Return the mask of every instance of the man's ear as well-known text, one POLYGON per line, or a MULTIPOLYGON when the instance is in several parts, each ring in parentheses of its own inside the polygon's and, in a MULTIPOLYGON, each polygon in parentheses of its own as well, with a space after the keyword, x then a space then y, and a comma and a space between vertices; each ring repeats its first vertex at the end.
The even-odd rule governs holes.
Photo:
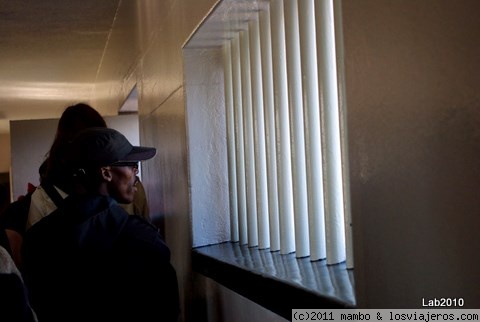
POLYGON ((108 165, 107 167, 104 167, 100 168, 100 172, 102 179, 108 182, 110 182, 112 180, 112 176, 111 169, 108 165))

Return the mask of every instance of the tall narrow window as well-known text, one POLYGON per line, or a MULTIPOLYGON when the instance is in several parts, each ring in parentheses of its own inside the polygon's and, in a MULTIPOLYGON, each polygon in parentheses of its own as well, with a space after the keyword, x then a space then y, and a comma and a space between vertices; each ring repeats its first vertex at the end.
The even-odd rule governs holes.
POLYGON ((223 0, 184 47, 187 103, 187 126, 191 196, 193 246, 197 247, 229 241, 245 246, 316 261, 324 259, 327 264, 346 263, 346 268, 353 268, 353 260, 348 183, 348 166, 346 148, 345 110, 343 66, 343 45, 341 25, 341 1, 327 0, 223 0))
POLYGON ((339 86, 342 70, 338 58, 342 50, 341 37, 335 29, 335 10, 333 0, 271 0, 223 45, 223 49, 230 198, 231 228, 232 241, 277 251, 283 254, 295 252, 297 257, 309 257, 312 261, 326 259, 329 265, 345 261, 348 254, 347 267, 353 267, 351 247, 350 227, 346 170, 345 144, 342 127, 344 101, 340 96, 339 86))

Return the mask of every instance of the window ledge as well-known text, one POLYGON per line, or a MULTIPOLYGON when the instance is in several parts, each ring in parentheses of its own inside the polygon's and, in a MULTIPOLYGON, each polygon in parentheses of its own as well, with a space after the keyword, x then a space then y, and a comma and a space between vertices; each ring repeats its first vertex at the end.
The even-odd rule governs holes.
POLYGON ((355 302, 353 278, 353 271, 345 269, 345 263, 333 265, 327 265, 325 260, 312 262, 307 258, 295 258, 295 254, 280 255, 280 253, 267 250, 260 250, 256 247, 241 246, 237 243, 224 243, 194 248, 192 252, 192 263, 194 271, 208 277, 285 318, 291 320, 291 309, 308 309, 328 308, 332 309, 355 308, 355 302))

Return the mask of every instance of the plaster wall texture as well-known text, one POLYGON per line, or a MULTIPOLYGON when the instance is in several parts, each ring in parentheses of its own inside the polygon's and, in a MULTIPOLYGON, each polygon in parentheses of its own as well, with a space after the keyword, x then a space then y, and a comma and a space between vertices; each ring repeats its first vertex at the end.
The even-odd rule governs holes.
POLYGON ((480 44, 476 41, 480 24, 475 14, 480 8, 478 1, 459 1, 429 0, 423 1, 343 0, 346 81, 352 209, 355 255, 355 280, 359 307, 372 308, 421 308, 423 298, 465 298, 465 308, 474 308, 480 301, 479 278, 480 261, 477 256, 472 256, 480 246, 477 229, 480 224, 478 194, 480 186, 480 158, 479 67, 480 44))

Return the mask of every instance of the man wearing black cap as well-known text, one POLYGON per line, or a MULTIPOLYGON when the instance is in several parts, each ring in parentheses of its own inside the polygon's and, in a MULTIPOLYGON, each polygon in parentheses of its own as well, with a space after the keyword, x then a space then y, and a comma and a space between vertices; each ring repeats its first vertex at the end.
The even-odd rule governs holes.
POLYGON ((40 221, 27 232, 24 243, 25 280, 31 296, 31 302, 40 322, 61 321, 176 321, 179 312, 177 279, 175 271, 170 262, 170 252, 155 227, 139 216, 129 216, 117 203, 130 203, 134 197, 138 162, 153 158, 156 153, 155 148, 132 146, 122 134, 112 129, 104 128, 90 128, 79 133, 71 143, 68 161, 75 189, 60 208, 40 221))

